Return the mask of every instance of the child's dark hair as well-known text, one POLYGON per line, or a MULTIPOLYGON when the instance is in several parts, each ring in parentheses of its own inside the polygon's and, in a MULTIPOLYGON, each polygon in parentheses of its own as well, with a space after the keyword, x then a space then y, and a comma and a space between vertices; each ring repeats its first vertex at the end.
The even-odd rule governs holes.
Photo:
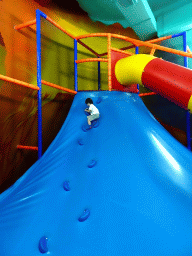
POLYGON ((87 103, 92 104, 93 104, 93 100, 91 98, 87 98, 85 101, 85 104, 89 104, 87 103))

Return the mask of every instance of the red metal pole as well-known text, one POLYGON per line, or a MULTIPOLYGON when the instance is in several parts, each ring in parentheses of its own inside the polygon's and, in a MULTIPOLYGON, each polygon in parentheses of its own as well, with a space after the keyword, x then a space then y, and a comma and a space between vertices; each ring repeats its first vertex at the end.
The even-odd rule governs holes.
POLYGON ((17 145, 17 149, 21 149, 32 150, 38 151, 38 147, 30 146, 17 145))
POLYGON ((142 97, 143 96, 156 95, 158 93, 152 92, 148 93, 140 93, 139 96, 142 97))

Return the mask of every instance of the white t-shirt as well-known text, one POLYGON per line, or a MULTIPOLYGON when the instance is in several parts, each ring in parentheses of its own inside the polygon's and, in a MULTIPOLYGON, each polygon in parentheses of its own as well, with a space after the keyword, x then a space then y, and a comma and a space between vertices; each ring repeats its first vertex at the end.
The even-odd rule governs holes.
POLYGON ((91 115, 98 114, 99 114, 99 111, 92 103, 89 107, 90 112, 91 110, 91 115))

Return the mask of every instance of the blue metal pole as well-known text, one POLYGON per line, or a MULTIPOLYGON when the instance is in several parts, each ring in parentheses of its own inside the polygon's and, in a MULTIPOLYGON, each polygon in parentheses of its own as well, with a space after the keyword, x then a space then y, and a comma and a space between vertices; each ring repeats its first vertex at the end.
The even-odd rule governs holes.
MULTIPOLYGON (((190 113, 188 110, 186 113, 186 117, 187 133, 187 147, 190 151, 191 149, 191 133, 190 129, 191 131, 190 122, 190 113)), ((187 31, 183 32, 183 49, 186 53, 187 51, 187 37, 186 32, 187 31)), ((184 57, 184 65, 187 69, 188 67, 188 57, 184 57)))
POLYGON ((74 83, 75 91, 78 91, 78 87, 77 72, 77 62, 76 64, 77 56, 77 41, 78 40, 74 39, 74 81, 75 79, 74 83))
POLYGON ((180 32, 182 33, 174 34, 173 33, 172 38, 179 37, 180 36, 184 36, 184 33, 186 32, 180 32))
POLYGON ((36 34, 37 52, 37 84, 39 88, 38 93, 38 159, 40 159, 42 155, 42 111, 41 96, 42 92, 41 79, 41 25, 40 21, 41 17, 41 12, 38 10, 36 10, 36 34))
MULTIPOLYGON (((138 45, 135 49, 135 54, 139 54, 139 48, 138 45)), ((138 92, 137 94, 139 94, 139 84, 137 84, 137 88, 138 92)))
MULTIPOLYGON (((187 31, 183 32, 183 49, 186 53, 187 51, 187 39, 186 32, 187 31)), ((188 57, 184 57, 184 65, 187 69, 188 67, 188 57)))
POLYGON ((100 62, 98 62, 98 90, 102 89, 101 88, 101 79, 100 66, 100 62))
POLYGON ((191 130, 190 132, 191 128, 190 125, 191 127, 190 122, 190 114, 188 110, 186 113, 186 117, 187 121, 186 119, 187 125, 187 147, 190 151, 191 149, 191 130))

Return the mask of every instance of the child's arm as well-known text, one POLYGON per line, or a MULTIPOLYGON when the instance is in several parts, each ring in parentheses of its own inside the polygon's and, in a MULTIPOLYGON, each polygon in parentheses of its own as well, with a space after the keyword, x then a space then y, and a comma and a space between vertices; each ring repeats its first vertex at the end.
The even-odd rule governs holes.
POLYGON ((86 108, 85 111, 89 113, 91 113, 91 110, 90 110, 86 108))

